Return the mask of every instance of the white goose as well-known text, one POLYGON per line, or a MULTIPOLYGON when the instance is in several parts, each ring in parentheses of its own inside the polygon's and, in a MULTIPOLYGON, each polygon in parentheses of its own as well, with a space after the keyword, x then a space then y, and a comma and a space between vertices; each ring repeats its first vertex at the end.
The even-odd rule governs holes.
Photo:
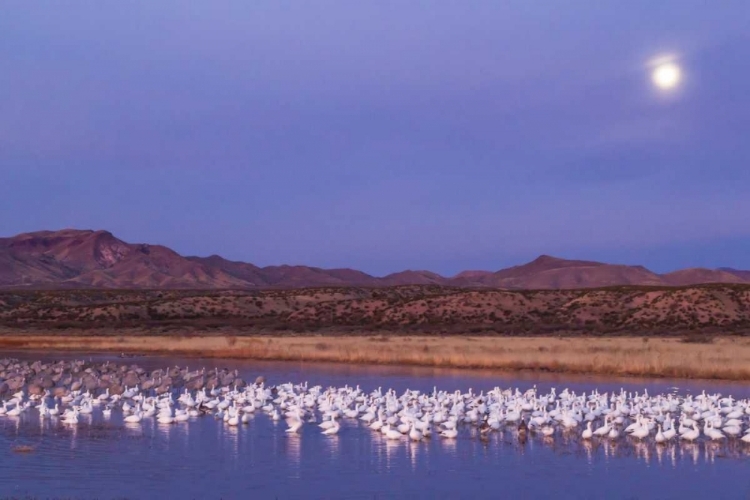
POLYGON ((332 424, 330 427, 326 428, 322 431, 322 434, 327 435, 334 435, 338 433, 340 429, 340 425, 334 418, 331 420, 332 424))
POLYGON ((586 425, 586 429, 582 432, 581 437, 586 440, 591 439, 593 435, 592 426, 592 422, 588 421, 586 425))
POLYGON ((697 423, 693 422, 692 429, 693 430, 689 430, 679 436, 681 439, 689 441, 694 441, 699 438, 700 434, 700 430, 698 428, 697 423))

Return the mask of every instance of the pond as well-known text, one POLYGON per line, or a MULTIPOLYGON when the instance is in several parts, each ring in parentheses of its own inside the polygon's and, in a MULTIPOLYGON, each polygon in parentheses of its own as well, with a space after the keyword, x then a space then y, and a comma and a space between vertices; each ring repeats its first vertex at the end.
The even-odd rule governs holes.
MULTIPOLYGON (((275 421, 262 412, 255 412, 248 423, 233 427, 208 415, 168 426, 147 417, 137 424, 126 424, 120 411, 105 419, 99 408, 89 415, 81 415, 78 425, 65 425, 55 418, 40 419, 37 410, 24 411, 19 417, 0 416, 0 497, 63 498, 500 498, 747 498, 750 494, 750 476, 747 472, 750 446, 736 439, 714 442, 706 440, 658 445, 651 441, 639 443, 631 438, 581 440, 579 431, 546 438, 535 433, 521 442, 514 427, 503 428, 480 440, 476 428, 466 425, 455 439, 432 438, 417 442, 388 440, 358 419, 342 419, 339 434, 326 437, 315 424, 305 424, 298 435, 287 434, 284 420, 275 421)), ((88 359, 140 365, 148 370, 172 366, 236 368, 247 381, 263 374, 268 385, 289 382, 338 387, 359 385, 364 391, 393 388, 399 393, 407 389, 486 392, 497 386, 525 390, 535 386, 541 394, 553 387, 578 391, 630 391, 685 394, 720 393, 741 398, 750 398, 750 389, 746 384, 697 381, 618 379, 417 368, 361 366, 158 357, 141 357, 124 360, 111 356, 80 353, 57 354, 1 352, 0 356, 33 359, 88 359)))

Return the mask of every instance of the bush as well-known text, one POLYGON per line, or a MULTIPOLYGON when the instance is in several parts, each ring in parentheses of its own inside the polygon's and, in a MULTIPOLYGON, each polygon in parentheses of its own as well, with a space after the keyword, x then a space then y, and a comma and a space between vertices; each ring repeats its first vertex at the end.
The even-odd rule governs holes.
POLYGON ((714 336, 707 334, 690 334, 692 335, 687 335, 682 338, 681 342, 685 343, 700 344, 709 344, 713 343, 715 339, 714 336))

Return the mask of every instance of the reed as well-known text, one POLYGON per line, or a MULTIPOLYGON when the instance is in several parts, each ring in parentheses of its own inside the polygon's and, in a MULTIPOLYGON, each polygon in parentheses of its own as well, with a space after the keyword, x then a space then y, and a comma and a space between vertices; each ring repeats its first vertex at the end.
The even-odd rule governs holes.
POLYGON ((600 338, 428 336, 341 336, 331 337, 309 336, 248 337, 198 336, 183 337, 163 336, 6 336, 0 337, 0 348, 12 349, 100 351, 230 358, 406 365, 507 370, 533 370, 551 372, 624 376, 750 380, 750 339, 742 337, 716 337, 709 343, 694 343, 675 338, 652 338, 646 341, 641 337, 600 338))

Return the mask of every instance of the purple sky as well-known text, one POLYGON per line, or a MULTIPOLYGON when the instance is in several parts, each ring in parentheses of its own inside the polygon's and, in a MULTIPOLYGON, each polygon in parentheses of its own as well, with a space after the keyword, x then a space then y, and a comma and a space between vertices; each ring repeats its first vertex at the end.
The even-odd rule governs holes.
POLYGON ((750 268, 750 1, 723 0, 544 1, 248 1, 200 2, 161 0, 136 2, 9 2, 0 14, 0 235, 66 227, 108 229, 125 240, 165 244, 184 254, 217 254, 262 265, 285 263, 358 268, 377 275, 408 268, 451 274, 464 269, 495 269, 528 261, 540 253, 645 265, 659 272, 691 266, 750 268), (672 92, 657 91, 651 83, 649 61, 664 54, 675 56, 685 78, 672 92))

